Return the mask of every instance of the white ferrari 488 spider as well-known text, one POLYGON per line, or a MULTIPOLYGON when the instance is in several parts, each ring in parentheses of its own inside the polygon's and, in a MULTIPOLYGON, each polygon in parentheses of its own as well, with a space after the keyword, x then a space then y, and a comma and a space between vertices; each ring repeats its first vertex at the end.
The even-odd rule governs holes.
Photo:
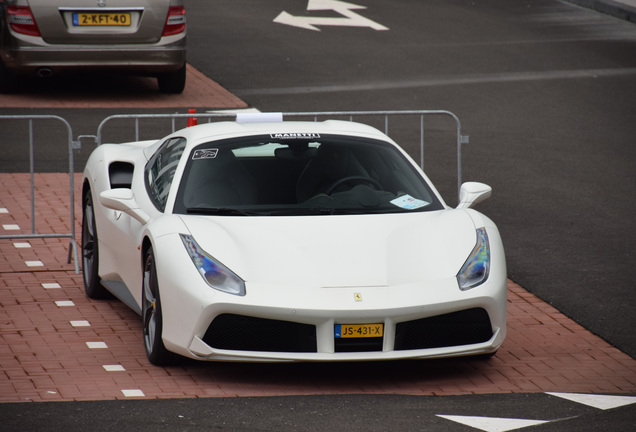
POLYGON ((344 361, 447 357, 465 355, 492 355, 504 341, 506 317, 506 265, 500 234, 491 220, 470 207, 491 195, 491 188, 481 183, 463 183, 457 208, 450 208, 415 162, 393 140, 374 128, 354 122, 329 120, 322 122, 213 122, 180 130, 160 140, 100 145, 90 156, 84 173, 82 242, 84 287, 89 298, 104 298, 112 293, 142 316, 143 340, 149 360, 158 365, 170 363, 180 356, 203 360, 282 361, 344 361))

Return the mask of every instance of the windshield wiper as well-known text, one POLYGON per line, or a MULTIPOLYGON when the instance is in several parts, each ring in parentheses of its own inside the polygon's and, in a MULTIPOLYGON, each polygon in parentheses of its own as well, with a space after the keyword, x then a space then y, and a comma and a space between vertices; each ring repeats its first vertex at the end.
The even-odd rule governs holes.
POLYGON ((358 215, 367 214, 381 214, 398 213, 402 213, 406 211, 403 209, 386 207, 376 208, 366 208, 334 208, 332 214, 337 215, 351 215, 360 214, 358 215))
POLYGON ((394 213, 404 212, 404 209, 392 208, 337 208, 339 207, 331 208, 315 208, 317 207, 305 208, 293 208, 274 210, 270 211, 268 214, 272 216, 291 216, 334 215, 356 215, 371 214, 394 213))
POLYGON ((325 215, 330 215, 334 213, 334 209, 330 208, 301 208, 293 208, 279 209, 273 210, 268 213, 272 216, 292 216, 325 215))
POLYGON ((217 215, 226 216, 257 216, 264 215, 264 213, 248 211, 233 208, 221 207, 190 207, 185 210, 189 214, 217 215))

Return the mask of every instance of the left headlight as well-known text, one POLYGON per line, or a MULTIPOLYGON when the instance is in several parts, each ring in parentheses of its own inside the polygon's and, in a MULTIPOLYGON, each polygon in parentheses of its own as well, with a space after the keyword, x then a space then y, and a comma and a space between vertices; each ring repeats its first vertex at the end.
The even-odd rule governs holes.
POLYGON ((204 251, 198 244, 191 235, 180 234, 181 239, 189 255, 197 269, 209 286, 219 291, 241 296, 245 296, 245 284, 243 280, 221 263, 216 260, 204 251))
POLYGON ((477 231, 477 242, 473 250, 457 275, 458 284, 461 290, 467 290, 475 287, 485 282, 489 276, 490 264, 490 252, 488 238, 485 228, 479 228, 477 231))

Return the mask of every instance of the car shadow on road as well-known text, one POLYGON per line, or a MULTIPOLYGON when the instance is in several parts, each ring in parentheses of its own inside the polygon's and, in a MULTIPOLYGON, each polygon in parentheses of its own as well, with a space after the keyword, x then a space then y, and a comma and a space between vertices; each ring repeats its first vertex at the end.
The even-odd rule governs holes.
POLYGON ((93 108, 138 108, 145 109, 162 108, 200 107, 222 109, 247 107, 246 103, 189 64, 187 64, 187 74, 186 87, 181 94, 169 94, 160 92, 156 77, 127 75, 115 72, 103 71, 80 71, 56 75, 45 78, 39 78, 35 76, 24 76, 17 78, 10 91, 0 95, 0 108, 46 108, 59 109, 76 108, 80 109, 93 108))
POLYGON ((83 96, 115 98, 123 95, 151 93, 159 93, 156 78, 150 77, 127 75, 102 71, 100 72, 79 72, 56 75, 42 78, 34 76, 22 76, 14 78, 15 85, 9 95, 19 96, 36 95, 42 97, 56 97, 83 96))
POLYGON ((238 395, 343 393, 350 394, 362 393, 439 394, 475 393, 480 384, 487 382, 493 392, 492 383, 486 377, 498 360, 493 359, 487 360, 481 357, 467 358, 403 360, 371 362, 321 363, 236 363, 198 362, 194 360, 185 359, 177 366, 164 368, 169 375, 188 375, 195 378, 198 387, 209 396, 219 396, 229 390, 238 395), (221 393, 215 394, 217 388, 221 393))

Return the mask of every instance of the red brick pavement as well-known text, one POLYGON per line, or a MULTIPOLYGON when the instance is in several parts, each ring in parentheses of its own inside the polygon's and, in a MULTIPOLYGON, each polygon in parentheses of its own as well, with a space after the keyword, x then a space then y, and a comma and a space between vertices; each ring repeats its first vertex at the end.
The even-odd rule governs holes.
MULTIPOLYGON (((498 354, 490 360, 464 359, 367 363, 323 364, 318 363, 274 364, 218 363, 186 361, 177 366, 163 368, 150 365, 145 356, 141 335, 140 318, 117 300, 95 301, 84 296, 81 278, 67 262, 68 239, 29 239, 30 248, 19 248, 14 245, 25 240, 0 240, 0 402, 67 400, 96 400, 138 398, 174 398, 364 393, 427 395, 446 395, 521 392, 636 393, 636 361, 586 330, 513 282, 508 282, 508 336, 498 354), (27 267, 25 261, 41 261, 41 267, 27 267), (88 344, 97 342, 102 348, 90 348, 88 344)), ((35 174, 36 232, 70 232, 68 174, 35 174)), ((4 226, 19 225, 19 233, 30 233, 29 174, 0 174, 0 235, 8 233, 4 226)), ((75 176, 75 196, 79 198, 80 175, 75 176)), ((79 200, 75 199, 76 215, 80 215, 79 200)), ((75 226, 79 234, 79 216, 75 226)))

